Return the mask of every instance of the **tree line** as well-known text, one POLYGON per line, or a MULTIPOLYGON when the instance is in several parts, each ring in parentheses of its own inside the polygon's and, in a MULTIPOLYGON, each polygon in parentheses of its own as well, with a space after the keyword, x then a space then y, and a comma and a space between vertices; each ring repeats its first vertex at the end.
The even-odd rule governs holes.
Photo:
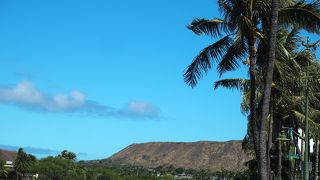
MULTIPOLYGON (((92 165, 83 161, 77 161, 77 157, 75 153, 65 150, 56 156, 50 156, 40 159, 38 159, 34 156, 25 152, 21 147, 17 153, 14 163, 14 169, 8 169, 4 166, 6 162, 0 161, 0 179, 24 180, 29 179, 52 180, 174 180, 177 174, 185 173, 192 174, 195 178, 193 179, 209 179, 213 175, 207 171, 186 170, 181 168, 174 168, 173 166, 163 167, 158 167, 154 169, 150 169, 140 166, 118 166, 114 165, 110 166, 96 165, 92 165)), ((225 176, 230 176, 230 172, 226 173, 221 173, 225 176)))

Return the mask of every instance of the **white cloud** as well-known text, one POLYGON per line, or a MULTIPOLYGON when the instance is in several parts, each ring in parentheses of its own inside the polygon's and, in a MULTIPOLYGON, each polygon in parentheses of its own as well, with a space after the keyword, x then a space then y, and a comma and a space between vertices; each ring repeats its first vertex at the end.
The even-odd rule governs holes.
POLYGON ((132 101, 128 103, 124 107, 120 108, 113 108, 109 106, 103 105, 95 101, 89 100, 87 99, 86 94, 78 90, 74 90, 67 94, 55 94, 50 96, 39 90, 29 81, 23 81, 12 87, 0 87, 0 103, 5 104, 12 104, 26 109, 35 111, 54 112, 64 112, 81 113, 92 116, 97 116, 101 117, 108 116, 124 117, 129 118, 159 118, 160 111, 157 107, 152 104, 145 101, 132 101))
POLYGON ((148 102, 142 101, 130 101, 125 107, 120 110, 120 114, 121 114, 134 117, 146 117, 150 118, 159 117, 160 112, 158 108, 154 105, 148 102))
POLYGON ((58 94, 54 96, 53 97, 52 109, 55 110, 62 110, 75 109, 80 108, 86 105, 86 95, 83 93, 79 91, 73 91, 67 96, 63 94, 58 94))
POLYGON ((40 92, 30 83, 26 81, 23 81, 15 86, 14 88, 4 88, 0 89, 0 101, 7 102, 19 103, 30 104, 39 104, 43 103, 44 99, 44 98, 41 92, 40 92))
POLYGON ((22 81, 14 87, 0 88, 0 102, 5 103, 15 104, 26 108, 42 110, 51 112, 60 111, 69 111, 78 109, 85 105, 86 99, 85 94, 79 91, 73 91, 68 95, 58 94, 51 96, 46 95, 35 87, 31 82, 26 81, 22 81))

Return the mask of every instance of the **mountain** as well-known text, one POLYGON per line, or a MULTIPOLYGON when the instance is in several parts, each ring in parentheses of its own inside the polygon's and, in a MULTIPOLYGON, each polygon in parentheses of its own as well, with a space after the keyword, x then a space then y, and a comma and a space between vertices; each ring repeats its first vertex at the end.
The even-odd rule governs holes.
POLYGON ((14 161, 17 155, 17 152, 13 151, 11 151, 0 149, 0 160, 7 161, 14 161))
POLYGON ((177 168, 194 169, 208 169, 212 171, 226 170, 235 171, 246 169, 243 163, 253 158, 250 155, 246 154, 242 148, 241 141, 214 142, 204 141, 192 142, 188 143, 182 142, 154 142, 137 144, 133 144, 125 148, 119 152, 106 159, 98 161, 93 161, 89 164, 105 164, 142 166, 148 168, 154 168, 160 166, 172 166, 177 168))

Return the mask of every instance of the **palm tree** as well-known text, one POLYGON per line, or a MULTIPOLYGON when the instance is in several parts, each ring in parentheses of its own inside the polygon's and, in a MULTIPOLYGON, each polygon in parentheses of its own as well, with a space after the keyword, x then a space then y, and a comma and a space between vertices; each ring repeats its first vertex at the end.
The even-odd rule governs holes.
POLYGON ((25 173, 29 172, 33 164, 34 164, 36 160, 35 156, 28 154, 21 148, 19 148, 17 155, 17 156, 14 162, 14 167, 16 172, 17 180, 21 175, 23 179, 25 173))
MULTIPOLYGON (((267 173, 265 172, 266 168, 265 137, 259 138, 259 134, 264 134, 264 130, 262 126, 258 127, 258 123, 256 120, 256 111, 257 107, 256 94, 256 72, 257 68, 256 63, 257 54, 256 49, 257 43, 263 41, 269 33, 269 18, 271 14, 271 5, 270 1, 264 0, 244 0, 240 1, 228 0, 218 0, 219 8, 223 15, 223 19, 219 18, 215 18, 211 20, 203 19, 194 19, 188 27, 197 35, 205 34, 214 37, 220 37, 219 40, 202 50, 199 54, 188 67, 184 75, 185 82, 192 87, 196 86, 199 79, 211 69, 214 61, 218 63, 217 70, 221 75, 227 71, 232 71, 240 66, 239 61, 243 61, 248 58, 249 71, 250 75, 250 122, 253 128, 253 134, 256 156, 259 160, 259 166, 261 171, 261 175, 264 179, 267 173), (260 158, 259 147, 264 148, 260 158)), ((319 32, 320 22, 319 3, 314 3, 308 4, 304 2, 298 2, 294 0, 288 0, 280 2, 279 17, 279 22, 282 27, 289 27, 289 25, 293 25, 299 28, 303 28, 311 32, 319 32)))
POLYGON ((266 121, 268 113, 269 115, 270 103, 271 91, 271 87, 273 80, 274 62, 275 58, 276 46, 277 35, 278 25, 278 16, 279 4, 279 0, 272 0, 272 6, 270 31, 269 40, 269 48, 268 59, 267 72, 265 80, 263 97, 262 100, 262 109, 260 117, 261 117, 259 124, 260 124, 259 139, 259 148, 260 152, 259 156, 260 166, 260 178, 263 180, 269 179, 268 172, 269 168, 268 167, 268 154, 266 144, 266 121))
POLYGON ((68 160, 75 161, 76 161, 76 154, 72 152, 65 150, 64 150, 61 152, 62 153, 57 156, 60 157, 61 157, 68 160))
POLYGON ((187 84, 193 87, 197 84, 198 80, 212 67, 213 60, 216 60, 218 64, 217 69, 221 76, 224 72, 234 70, 240 66, 239 61, 245 61, 247 57, 249 61, 250 83, 251 94, 250 97, 250 121, 253 125, 253 136, 255 148, 255 152, 258 152, 258 129, 255 112, 256 104, 256 61, 255 57, 256 51, 256 43, 262 36, 261 30, 259 26, 263 20, 261 17, 264 17, 270 4, 264 0, 259 0, 255 1, 251 0, 244 1, 220 0, 218 2, 219 8, 223 15, 223 19, 215 18, 211 20, 203 19, 196 19, 187 27, 195 33, 199 35, 204 34, 210 35, 214 37, 221 37, 221 39, 202 50, 200 53, 189 66, 184 75, 184 79, 187 84))

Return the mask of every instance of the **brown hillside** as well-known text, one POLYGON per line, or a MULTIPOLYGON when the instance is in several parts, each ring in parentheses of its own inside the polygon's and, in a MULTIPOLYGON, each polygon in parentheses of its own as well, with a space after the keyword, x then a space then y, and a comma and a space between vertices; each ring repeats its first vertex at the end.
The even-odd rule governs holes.
POLYGON ((170 166, 195 169, 209 169, 213 171, 216 171, 224 169, 233 171, 245 169, 244 163, 252 158, 242 150, 241 141, 213 142, 202 141, 200 142, 185 143, 181 142, 156 142, 137 144, 132 144, 104 161, 115 164, 122 165, 133 165, 142 166, 150 168, 160 166, 170 166))
POLYGON ((16 157, 17 153, 18 152, 5 150, 0 149, 0 160, 7 161, 14 161, 16 157))

